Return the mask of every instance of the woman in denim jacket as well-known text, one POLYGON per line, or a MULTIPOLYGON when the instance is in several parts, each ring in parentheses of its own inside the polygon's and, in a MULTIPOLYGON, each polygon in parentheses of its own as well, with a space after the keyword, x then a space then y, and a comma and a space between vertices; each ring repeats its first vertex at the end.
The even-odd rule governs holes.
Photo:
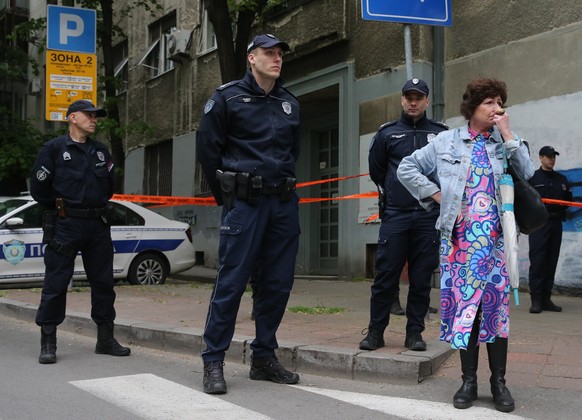
POLYGON ((500 193, 498 182, 503 172, 503 149, 510 162, 526 180, 535 172, 526 144, 510 130, 508 114, 502 108, 507 98, 505 82, 489 79, 477 79, 468 84, 461 106, 461 114, 469 121, 464 126, 439 133, 428 145, 402 160, 397 172, 399 180, 426 209, 430 209, 434 202, 440 203, 441 209, 436 228, 441 231, 440 269, 441 275, 441 339, 460 351, 463 384, 452 399, 455 408, 469 408, 477 397, 477 372, 479 344, 486 342, 491 373, 490 383, 496 409, 505 412, 514 411, 515 403, 505 384, 509 326, 509 303, 510 283, 505 263, 500 193))

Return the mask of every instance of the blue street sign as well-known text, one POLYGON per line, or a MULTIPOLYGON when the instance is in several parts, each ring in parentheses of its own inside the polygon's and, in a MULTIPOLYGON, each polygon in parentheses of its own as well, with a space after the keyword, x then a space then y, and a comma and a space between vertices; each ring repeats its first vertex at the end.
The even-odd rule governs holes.
POLYGON ((47 14, 47 49, 92 54, 96 54, 96 10, 61 6, 48 5, 47 14))
POLYGON ((444 26, 452 26, 452 21, 451 0, 362 0, 362 17, 366 20, 377 20, 416 24, 422 24, 444 26))

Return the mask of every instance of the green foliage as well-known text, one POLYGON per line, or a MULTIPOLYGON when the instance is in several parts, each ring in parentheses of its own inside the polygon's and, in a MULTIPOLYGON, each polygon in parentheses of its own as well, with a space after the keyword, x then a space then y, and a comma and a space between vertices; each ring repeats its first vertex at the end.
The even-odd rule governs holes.
POLYGON ((0 118, 3 122, 0 126, 0 149, 2 152, 0 155, 0 179, 12 176, 17 176, 28 177, 40 145, 50 136, 43 135, 30 121, 24 121, 14 117, 8 108, 0 106, 0 118))

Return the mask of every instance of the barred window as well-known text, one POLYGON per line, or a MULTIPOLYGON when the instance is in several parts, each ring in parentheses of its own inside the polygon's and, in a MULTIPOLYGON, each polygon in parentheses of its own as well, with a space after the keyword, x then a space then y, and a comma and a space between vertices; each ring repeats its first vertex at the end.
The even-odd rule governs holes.
POLYGON ((145 148, 144 167, 144 183, 143 188, 144 194, 149 195, 169 196, 172 195, 172 166, 173 144, 171 139, 145 148))

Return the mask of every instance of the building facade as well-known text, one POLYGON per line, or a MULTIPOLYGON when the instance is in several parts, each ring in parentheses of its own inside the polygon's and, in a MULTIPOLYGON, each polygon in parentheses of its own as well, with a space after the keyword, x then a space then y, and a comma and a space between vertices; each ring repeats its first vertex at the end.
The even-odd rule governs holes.
MULTIPOLYGON (((582 157, 576 112, 582 107, 582 7, 578 0, 516 0, 508 3, 491 0, 452 0, 452 27, 411 25, 412 75, 426 80, 431 88, 429 116, 442 120, 452 127, 463 124, 459 110, 462 94, 468 81, 481 75, 506 81, 509 95, 507 106, 514 130, 529 142, 535 166, 539 166, 537 151, 544 145, 553 145, 560 153, 557 166, 572 181, 575 199, 581 197, 582 157)), ((382 123, 400 117, 400 89, 407 78, 403 23, 363 21, 360 0, 288 0, 263 19, 254 31, 272 33, 289 43, 292 51, 284 56, 283 76, 290 91, 298 97, 302 108, 302 140, 297 181, 334 180, 298 189, 301 198, 337 198, 376 190, 367 176, 335 180, 367 173, 367 152, 370 140, 382 123)), ((126 137, 125 194, 204 196, 209 192, 196 161, 196 131, 205 101, 221 83, 216 45, 203 0, 166 0, 154 17, 144 10, 135 10, 129 17, 120 17, 119 25, 126 29, 127 39, 120 39, 115 48, 116 73, 121 79, 119 93, 121 120, 127 125, 149 127, 147 131, 130 131, 126 137)), ((377 211, 375 198, 324 201, 300 206, 302 232, 296 274, 347 277, 371 277, 379 225, 364 222, 377 211)), ((168 216, 190 221, 200 262, 216 267, 220 217, 218 207, 181 206, 159 210, 168 216)), ((577 250, 582 243, 582 219, 576 207, 569 209, 556 283, 566 289, 582 289, 582 265, 577 250)), ((520 266, 523 278, 528 276, 527 238, 520 238, 520 266)), ((119 7, 128 1, 116 1, 119 7)))

